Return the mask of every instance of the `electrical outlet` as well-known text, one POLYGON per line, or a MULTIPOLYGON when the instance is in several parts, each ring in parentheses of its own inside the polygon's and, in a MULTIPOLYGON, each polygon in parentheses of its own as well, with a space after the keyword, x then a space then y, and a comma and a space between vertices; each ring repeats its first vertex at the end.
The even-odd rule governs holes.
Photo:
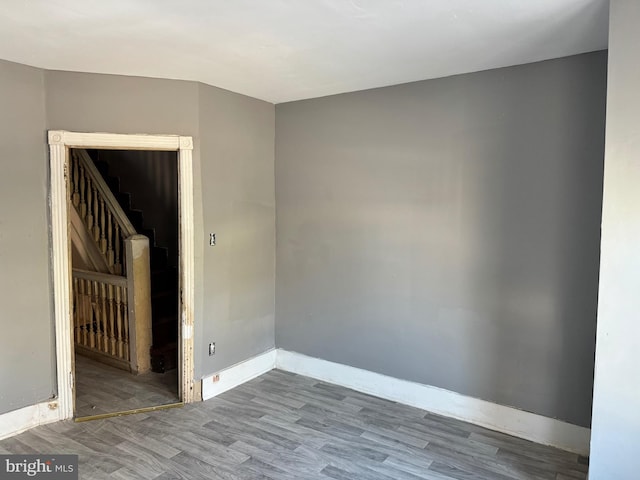
POLYGON ((209 242, 210 246, 215 246, 216 244, 216 234, 214 233, 210 233, 210 238, 209 242))
POLYGON ((209 345, 208 353, 209 351, 209 356, 211 356, 215 354, 215 342, 211 343, 209 345))

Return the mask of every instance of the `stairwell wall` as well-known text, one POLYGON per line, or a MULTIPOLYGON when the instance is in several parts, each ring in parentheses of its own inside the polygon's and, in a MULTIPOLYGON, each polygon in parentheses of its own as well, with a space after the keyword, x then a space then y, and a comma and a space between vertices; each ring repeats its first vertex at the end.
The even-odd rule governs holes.
POLYGON ((109 168, 109 176, 118 177, 120 182, 120 192, 131 192, 131 208, 143 211, 144 228, 154 228, 156 245, 168 248, 168 261, 170 266, 177 267, 179 234, 178 227, 178 179, 177 152, 155 151, 134 151, 105 150, 98 152, 97 159, 108 162, 109 168))

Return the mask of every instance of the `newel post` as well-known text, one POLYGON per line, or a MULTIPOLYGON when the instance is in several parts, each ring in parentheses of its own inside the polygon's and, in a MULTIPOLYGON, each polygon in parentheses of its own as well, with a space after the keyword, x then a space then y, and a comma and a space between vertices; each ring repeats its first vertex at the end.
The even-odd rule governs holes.
POLYGON ((152 332, 150 268, 149 239, 143 235, 136 234, 125 239, 127 288, 129 315, 129 338, 131 371, 138 374, 147 372, 151 369, 150 358, 150 349, 152 342, 152 332))

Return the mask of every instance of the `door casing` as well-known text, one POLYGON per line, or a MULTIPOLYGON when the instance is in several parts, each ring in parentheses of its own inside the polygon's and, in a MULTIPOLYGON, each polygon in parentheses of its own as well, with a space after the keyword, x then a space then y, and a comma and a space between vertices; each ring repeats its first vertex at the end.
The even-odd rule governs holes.
POLYGON ((133 150, 153 150, 176 151, 178 155, 179 250, 179 355, 179 398, 185 403, 193 402, 197 397, 194 380, 194 239, 193 188, 193 140, 191 136, 93 133, 87 133, 53 130, 48 132, 48 139, 50 155, 50 203, 52 244, 51 249, 51 263, 53 283, 58 414, 60 420, 71 418, 74 413, 74 372, 71 300, 71 269, 70 240, 68 232, 68 222, 69 194, 68 190, 69 152, 71 148, 133 150))

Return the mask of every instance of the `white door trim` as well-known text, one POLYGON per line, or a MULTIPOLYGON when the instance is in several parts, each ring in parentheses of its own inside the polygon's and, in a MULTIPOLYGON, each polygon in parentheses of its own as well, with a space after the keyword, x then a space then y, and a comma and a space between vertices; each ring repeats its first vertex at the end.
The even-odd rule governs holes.
POLYGON ((180 310, 179 387, 181 400, 187 403, 194 402, 194 348, 194 234, 192 157, 193 141, 191 136, 88 133, 61 131, 49 131, 48 137, 50 153, 50 199, 52 242, 52 262, 58 397, 58 412, 60 420, 73 417, 73 357, 70 279, 71 275, 68 228, 68 154, 70 148, 87 148, 133 150, 161 150, 178 151, 179 242, 180 268, 180 310))

